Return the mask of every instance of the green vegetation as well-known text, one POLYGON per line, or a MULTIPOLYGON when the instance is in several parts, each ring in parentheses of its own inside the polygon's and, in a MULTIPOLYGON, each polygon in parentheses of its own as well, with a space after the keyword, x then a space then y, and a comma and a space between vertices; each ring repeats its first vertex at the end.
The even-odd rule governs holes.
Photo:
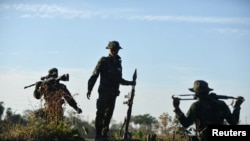
POLYGON ((9 123, 2 123, 1 127, 3 128, 4 127, 5 128, 0 130, 4 130, 3 134, 0 135, 1 140, 12 141, 59 141, 63 140, 68 141, 72 140, 72 141, 76 138, 80 138, 79 133, 77 129, 70 129, 66 123, 60 123, 59 125, 55 126, 55 123, 48 123, 50 124, 40 123, 38 122, 34 124, 29 124, 25 125, 9 123), (7 131, 6 129, 7 126, 7 131))
MULTIPOLYGON (((93 139, 95 136, 94 120, 89 123, 88 121, 83 121, 81 117, 75 115, 73 112, 69 113, 69 116, 63 118, 63 120, 57 121, 50 121, 35 117, 32 111, 26 110, 23 115, 16 114, 12 112, 11 108, 7 108, 5 112, 5 106, 3 106, 3 102, 0 102, 0 140, 3 141, 83 141, 93 139)), ((131 120, 129 130, 132 134, 133 141, 185 141, 189 140, 188 131, 180 126, 180 124, 167 113, 163 113, 158 119, 148 114, 132 116, 131 120)), ((110 141, 121 141, 122 139, 120 132, 123 123, 116 123, 115 121, 111 121, 110 134, 110 141)))

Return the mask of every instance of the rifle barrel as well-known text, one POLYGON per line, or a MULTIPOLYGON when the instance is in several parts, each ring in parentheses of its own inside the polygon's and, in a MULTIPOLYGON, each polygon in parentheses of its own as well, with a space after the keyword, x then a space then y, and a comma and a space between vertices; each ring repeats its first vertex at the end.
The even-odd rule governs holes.
POLYGON ((24 87, 24 89, 31 87, 37 84, 34 84, 36 83, 29 85, 24 87))

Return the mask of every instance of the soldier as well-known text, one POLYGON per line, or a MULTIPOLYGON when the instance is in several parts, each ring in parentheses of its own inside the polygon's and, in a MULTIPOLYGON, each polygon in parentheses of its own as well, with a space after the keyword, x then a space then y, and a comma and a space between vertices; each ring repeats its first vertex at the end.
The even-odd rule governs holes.
POLYGON ((88 87, 87 98, 90 99, 91 93, 92 90, 94 86, 99 75, 100 73, 100 82, 98 90, 99 96, 97 100, 97 109, 95 121, 96 135, 95 140, 107 140, 108 136, 107 135, 109 128, 110 121, 112 117, 115 106, 116 99, 120 92, 119 89, 120 84, 123 85, 135 85, 135 82, 131 81, 128 81, 122 78, 122 71, 121 58, 118 54, 119 50, 122 49, 122 48, 117 41, 111 41, 106 48, 110 50, 109 55, 106 57, 101 57, 96 66, 91 76, 88 81, 88 87))
POLYGON ((41 116, 46 118, 47 120, 51 121, 56 120, 56 121, 64 119, 63 118, 63 113, 64 113, 62 105, 65 103, 65 99, 66 100, 68 104, 76 110, 78 114, 82 113, 82 112, 81 108, 78 107, 76 102, 65 85, 56 80, 56 79, 58 76, 58 70, 57 68, 53 68, 48 71, 48 75, 41 79, 46 79, 49 81, 43 82, 42 81, 36 82, 34 93, 34 97, 37 99, 41 99, 42 96, 44 96, 45 102, 45 108, 43 109, 41 109, 36 112, 37 116, 41 116))
POLYGON ((202 80, 195 80, 193 88, 189 88, 189 90, 195 93, 195 96, 198 100, 192 104, 190 108, 186 115, 185 116, 179 107, 180 101, 181 100, 177 98, 173 98, 173 105, 175 109, 174 111, 176 115, 176 117, 185 128, 186 128, 195 123, 196 127, 196 131, 199 141, 207 141, 207 132, 206 127, 209 125, 220 125, 224 124, 224 120, 225 120, 230 124, 234 125, 238 124, 240 115, 240 105, 243 103, 244 99, 243 97, 239 96, 236 101, 234 105, 234 108, 232 114, 229 108, 224 101, 220 100, 216 98, 216 94, 214 93, 209 94, 210 91, 213 91, 213 89, 209 88, 207 82, 202 80))

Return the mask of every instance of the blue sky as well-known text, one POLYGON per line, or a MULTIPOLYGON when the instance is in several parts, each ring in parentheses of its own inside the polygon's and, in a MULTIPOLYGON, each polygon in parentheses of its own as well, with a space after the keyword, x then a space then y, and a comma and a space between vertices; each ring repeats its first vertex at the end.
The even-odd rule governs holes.
MULTIPOLYGON (((133 72, 137 69, 138 77, 132 115, 149 114, 157 118, 164 112, 174 116, 171 96, 175 94, 192 93, 187 90, 192 87, 195 80, 200 79, 207 81, 216 94, 234 96, 243 96, 247 100, 242 104, 241 117, 241 122, 249 124, 250 120, 249 103, 250 81, 250 67, 249 63, 250 57, 250 2, 246 0, 218 0, 202 1, 198 0, 182 1, 161 0, 157 1, 119 1, 109 0, 105 1, 89 0, 58 1, 54 0, 46 1, 12 0, 14 1, 0 0, 0 83, 1 89, 0 100, 5 102, 5 107, 11 107, 15 112, 20 113, 26 109, 36 109, 41 107, 41 102, 34 99, 32 95, 34 88, 24 89, 22 88, 39 80, 41 76, 46 75, 50 68, 55 67, 59 68, 59 75, 69 73, 70 81, 65 83, 83 111, 82 118, 90 120, 95 119, 95 104, 97 97, 98 81, 92 93, 91 100, 87 100, 86 96, 87 90, 87 81, 100 57, 108 55, 108 50, 104 49, 110 40, 117 40, 123 48, 118 54, 122 57, 123 75, 125 79, 131 80, 133 72)), ((122 121, 126 115, 127 106, 121 103, 126 100, 124 96, 132 89, 128 86, 121 86, 121 93, 117 100, 113 118, 118 122, 122 121)), ((181 109, 186 112, 192 101, 181 101, 181 109)), ((231 100, 224 100, 230 106, 231 100)), ((73 110, 68 106, 66 110, 73 110)))

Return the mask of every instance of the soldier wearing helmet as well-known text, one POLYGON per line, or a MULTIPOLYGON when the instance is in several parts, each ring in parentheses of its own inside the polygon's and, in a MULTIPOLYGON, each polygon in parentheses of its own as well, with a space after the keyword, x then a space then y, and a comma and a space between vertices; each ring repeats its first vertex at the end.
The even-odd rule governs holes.
POLYGON ((62 106, 65 102, 65 101, 73 108, 78 112, 76 113, 82 113, 82 109, 78 107, 76 102, 69 91, 66 86, 55 79, 58 77, 58 70, 57 68, 53 68, 48 71, 48 75, 44 77, 40 78, 43 80, 47 80, 48 81, 40 82, 42 81, 37 82, 35 88, 34 93, 34 97, 37 99, 41 99, 42 95, 44 97, 45 101, 45 105, 44 109, 40 109, 36 112, 36 116, 40 116, 45 118, 50 121, 57 120, 62 120, 64 111, 62 106))
POLYGON ((189 109, 186 115, 185 116, 179 107, 180 102, 180 98, 173 98, 173 105, 175 109, 174 111, 178 120, 179 120, 182 125, 186 128, 190 126, 194 123, 195 123, 196 127, 196 132, 197 140, 202 141, 207 141, 207 126, 210 125, 220 125, 224 124, 224 120, 225 120, 230 124, 234 125, 238 124, 240 115, 240 105, 243 103, 244 99, 243 97, 238 97, 235 103, 234 108, 232 114, 229 108, 224 101, 215 98, 216 93, 209 93, 214 90, 210 88, 209 88, 208 84, 206 81, 202 80, 196 80, 192 88, 189 88, 190 91, 195 93, 195 96, 198 100, 193 103, 192 104, 189 109))
POLYGON ((122 49, 118 41, 110 41, 105 49, 109 49, 109 55, 105 57, 101 57, 98 62, 91 76, 88 81, 88 85, 87 98, 90 99, 91 93, 92 90, 94 86, 99 75, 100 75, 100 83, 98 89, 99 96, 97 100, 97 109, 95 121, 96 133, 96 140, 107 140, 108 136, 106 135, 108 134, 110 121, 112 117, 115 106, 116 99, 120 92, 119 89, 120 85, 135 85, 134 81, 129 81, 122 78, 122 71, 121 58, 118 54, 119 50, 122 49))
POLYGON ((48 73, 48 79, 50 77, 57 78, 58 76, 58 69, 57 68, 53 68, 49 70, 48 73))

